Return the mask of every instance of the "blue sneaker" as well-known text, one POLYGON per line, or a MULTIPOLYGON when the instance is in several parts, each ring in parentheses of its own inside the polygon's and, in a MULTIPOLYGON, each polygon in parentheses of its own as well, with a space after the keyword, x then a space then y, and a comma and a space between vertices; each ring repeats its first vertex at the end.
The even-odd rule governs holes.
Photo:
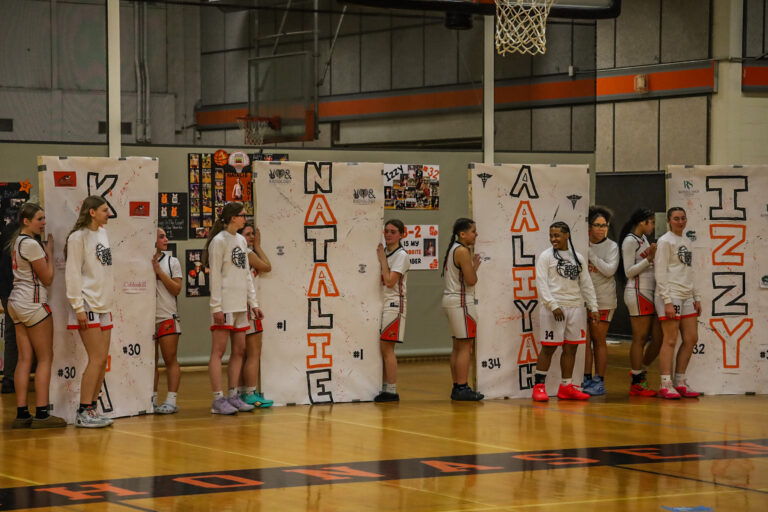
POLYGON ((606 394, 605 386, 604 381, 601 377, 595 376, 590 380, 582 385, 582 391, 592 396, 597 396, 606 394))
POLYGON ((255 391, 253 392, 240 395, 241 400, 247 404, 252 405, 259 408, 265 408, 269 407, 273 405, 273 401, 264 398, 259 392, 255 391))

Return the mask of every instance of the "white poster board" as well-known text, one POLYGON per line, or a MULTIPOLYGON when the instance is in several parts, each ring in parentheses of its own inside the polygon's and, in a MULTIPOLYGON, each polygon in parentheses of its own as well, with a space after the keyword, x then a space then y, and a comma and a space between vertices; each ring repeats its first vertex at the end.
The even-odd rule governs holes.
POLYGON ((692 263, 697 277, 696 283, 702 299, 702 314, 699 318, 699 339, 686 372, 691 387, 706 394, 768 393, 768 341, 764 335, 768 330, 768 288, 761 287, 763 280, 768 281, 768 165, 755 166, 670 166, 667 181, 668 207, 681 206, 686 210, 688 220, 683 236, 689 240, 693 255, 692 263))
POLYGON ((439 245, 439 226, 436 224, 423 224, 419 225, 405 225, 406 231, 406 236, 401 240, 401 244, 409 256, 409 261, 410 265, 409 270, 437 270, 440 268, 439 263, 439 258, 437 253, 439 245))
MULTIPOLYGON (((587 240, 586 218, 589 202, 589 178, 587 165, 501 164, 494 165, 470 164, 472 212, 479 234, 474 251, 483 257, 475 290, 478 302, 477 359, 478 390, 488 398, 511 397, 529 397, 532 391, 537 359, 541 345, 536 336, 539 301, 535 283, 535 265, 540 253, 551 246, 549 239, 549 225, 556 221, 564 221, 569 225, 576 250, 586 258, 587 240)), ((556 393, 560 377, 559 358, 562 350, 558 350, 552 359, 547 381, 548 394, 556 393)), ((584 348, 579 346, 573 376, 578 385, 583 374, 584 348)))
POLYGON ((381 307, 380 272, 376 252, 383 230, 383 201, 381 164, 313 162, 253 162, 257 223, 261 231, 262 246, 272 262, 272 271, 259 277, 259 303, 265 314, 261 368, 263 392, 278 404, 296 404, 346 402, 373 399, 380 389, 382 372, 379 344, 379 332, 381 307))
POLYGON ((151 410, 154 358, 155 278, 151 263, 156 237, 158 186, 158 163, 156 159, 143 158, 58 157, 38 157, 38 173, 41 196, 47 219, 46 233, 54 235, 54 279, 49 289, 49 304, 52 310, 54 325, 53 360, 51 382, 51 400, 55 414, 73 423, 78 405, 81 377, 87 361, 87 355, 76 330, 66 330, 69 304, 66 298, 63 249, 68 235, 77 218, 83 199, 89 195, 101 195, 107 200, 112 212, 107 227, 113 261, 114 287, 113 329, 105 379, 98 402, 99 410, 111 417, 131 416, 151 410))

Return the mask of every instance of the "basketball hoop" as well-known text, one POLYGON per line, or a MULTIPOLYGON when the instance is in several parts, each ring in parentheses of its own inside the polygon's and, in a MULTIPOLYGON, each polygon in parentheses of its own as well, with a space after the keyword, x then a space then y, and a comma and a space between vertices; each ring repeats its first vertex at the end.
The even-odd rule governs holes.
POLYGON ((237 118, 238 125, 243 132, 245 145, 262 145, 266 134, 271 130, 279 130, 280 126, 280 117, 265 117, 245 116, 237 118))
POLYGON ((554 0, 495 0, 496 8, 495 43, 497 53, 503 56, 508 53, 517 53, 534 55, 546 53, 546 21, 554 0))

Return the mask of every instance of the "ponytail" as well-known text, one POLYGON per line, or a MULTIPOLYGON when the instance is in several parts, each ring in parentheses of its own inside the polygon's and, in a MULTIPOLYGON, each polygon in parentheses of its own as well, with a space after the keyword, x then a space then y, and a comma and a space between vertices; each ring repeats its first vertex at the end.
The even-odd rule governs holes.
POLYGON ((207 240, 204 246, 202 257, 202 263, 203 267, 208 267, 208 248, 213 238, 227 227, 232 220, 232 218, 241 213, 244 208, 244 204, 237 202, 230 202, 224 206, 221 213, 214 223, 211 229, 207 240))
POLYGON ((455 243, 459 233, 466 231, 472 228, 475 223, 472 219, 466 218, 460 218, 455 221, 453 226, 452 235, 445 254, 443 262, 441 276, 444 275, 447 262, 448 256, 454 243, 455 243))
POLYGON ((617 272, 617 276, 620 284, 625 284, 627 279, 626 275, 624 271, 623 252, 622 248, 624 240, 630 233, 633 233, 638 224, 649 219, 655 218, 655 215, 653 211, 647 208, 639 208, 632 213, 628 221, 622 226, 618 240, 619 248, 619 268, 622 269, 621 272, 617 272))

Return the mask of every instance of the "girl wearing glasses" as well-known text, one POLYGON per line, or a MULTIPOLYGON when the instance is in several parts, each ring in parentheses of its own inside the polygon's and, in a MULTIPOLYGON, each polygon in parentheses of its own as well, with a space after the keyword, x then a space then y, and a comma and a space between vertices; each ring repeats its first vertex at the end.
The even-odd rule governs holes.
POLYGON ((250 307, 258 319, 264 317, 258 305, 248 263, 246 239, 237 232, 244 227, 246 220, 242 203, 233 202, 224 206, 221 214, 214 224, 203 252, 203 264, 210 268, 209 280, 210 286, 210 305, 212 317, 212 348, 209 363, 209 375, 213 393, 212 414, 229 415, 253 410, 255 406, 244 403, 236 391, 242 367, 245 350, 245 333, 249 328, 248 313, 250 307), (221 376, 222 358, 225 352, 228 337, 231 341, 231 349, 228 367, 228 378, 229 388, 227 397, 222 391, 221 376))
POLYGON ((584 378, 582 386, 583 391, 593 396, 604 395, 605 391, 604 379, 607 365, 607 347, 606 342, 607 332, 617 304, 614 274, 616 273, 619 263, 619 252, 617 244, 606 236, 613 213, 603 206, 590 206, 588 217, 589 231, 588 271, 595 290, 600 317, 600 322, 588 325, 584 378), (594 359, 595 375, 591 374, 594 359))

